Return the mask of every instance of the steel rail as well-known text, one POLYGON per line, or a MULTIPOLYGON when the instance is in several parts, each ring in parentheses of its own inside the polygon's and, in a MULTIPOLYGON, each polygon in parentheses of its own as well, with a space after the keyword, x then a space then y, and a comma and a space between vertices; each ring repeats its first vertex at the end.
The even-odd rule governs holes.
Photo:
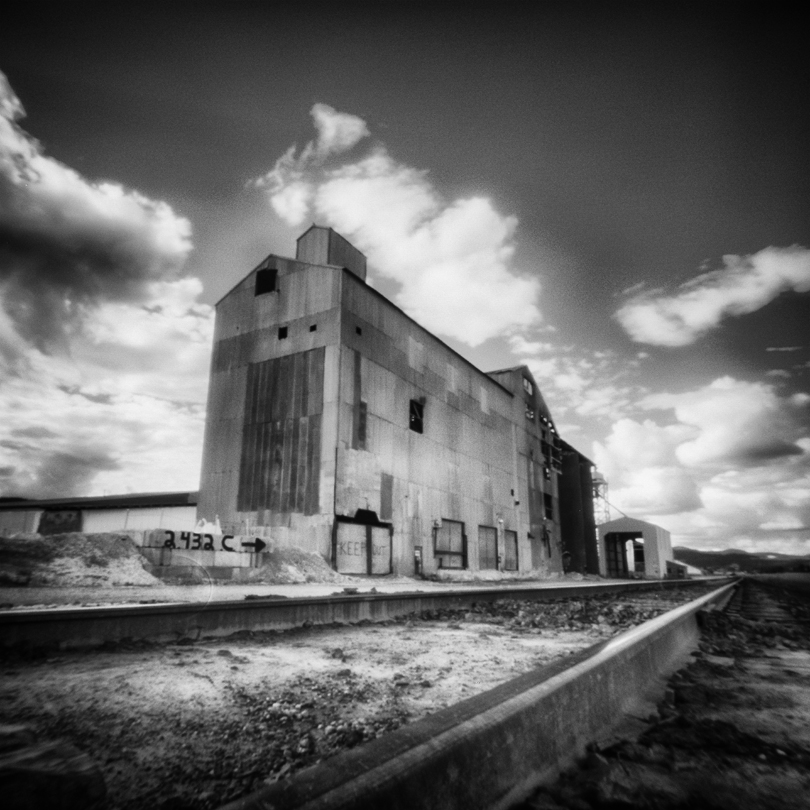
POLYGON ((437 592, 384 593, 298 598, 273 597, 201 603, 176 603, 34 610, 17 609, 0 612, 0 648, 44 648, 75 649, 96 647, 108 642, 149 640, 159 642, 218 637, 246 631, 284 630, 292 627, 381 621, 414 612, 465 607, 473 603, 509 599, 548 601, 565 598, 655 590, 705 582, 701 580, 665 580, 531 588, 506 586, 437 592))
POLYGON ((298 773, 294 777, 224 806, 221 810, 362 810, 382 806, 390 810, 503 810, 526 798, 537 786, 553 778, 583 754, 587 743, 604 736, 645 701, 663 692, 664 679, 683 665, 700 637, 697 615, 703 609, 724 606, 731 596, 734 582, 557 663, 541 668, 298 773))

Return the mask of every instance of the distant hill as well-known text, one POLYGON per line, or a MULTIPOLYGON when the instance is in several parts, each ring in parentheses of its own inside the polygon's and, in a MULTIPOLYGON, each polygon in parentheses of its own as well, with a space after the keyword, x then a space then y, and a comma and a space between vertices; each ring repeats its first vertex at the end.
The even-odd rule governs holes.
POLYGON ((741 550, 729 549, 718 551, 702 551, 681 547, 674 547, 673 552, 674 559, 699 568, 717 571, 723 569, 727 569, 731 566, 737 566, 737 570, 747 572, 759 572, 810 571, 810 555, 799 556, 768 552, 749 553, 741 550))

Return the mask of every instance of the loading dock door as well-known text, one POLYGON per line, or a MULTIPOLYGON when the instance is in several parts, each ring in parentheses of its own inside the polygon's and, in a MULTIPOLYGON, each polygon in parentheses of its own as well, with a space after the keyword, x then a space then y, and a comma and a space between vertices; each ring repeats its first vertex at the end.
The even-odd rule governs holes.
POLYGON ((391 573, 391 530, 387 527, 345 522, 337 522, 335 560, 338 573, 386 575, 391 573))
POLYGON ((512 530, 505 530, 505 551, 503 565, 503 570, 508 571, 518 571, 518 563, 517 532, 512 530))
POLYGON ((609 533, 605 535, 606 557, 606 562, 607 576, 610 578, 628 578, 628 572, 626 549, 625 545, 626 539, 619 533, 609 533))
POLYGON ((434 528, 434 554, 439 568, 467 568, 466 541, 463 523, 457 521, 442 519, 440 526, 434 528))
POLYGON ((497 531, 494 527, 478 526, 478 541, 479 569, 484 570, 497 570, 497 531))
POLYGON ((607 577, 616 578, 630 578, 632 572, 643 575, 645 571, 644 543, 635 542, 644 536, 639 532, 613 532, 605 535, 607 577))

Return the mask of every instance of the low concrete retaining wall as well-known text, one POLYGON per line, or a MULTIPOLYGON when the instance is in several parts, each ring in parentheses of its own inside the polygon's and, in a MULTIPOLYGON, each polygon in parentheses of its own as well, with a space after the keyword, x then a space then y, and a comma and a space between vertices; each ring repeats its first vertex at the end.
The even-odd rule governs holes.
POLYGON ((696 613, 706 605, 723 603, 730 595, 733 583, 561 662, 537 670, 304 771, 289 780, 227 805, 223 810, 351 810, 382 806, 390 810, 465 810, 505 807, 521 798, 584 753, 586 743, 608 732, 668 675, 682 665, 699 638, 696 613))

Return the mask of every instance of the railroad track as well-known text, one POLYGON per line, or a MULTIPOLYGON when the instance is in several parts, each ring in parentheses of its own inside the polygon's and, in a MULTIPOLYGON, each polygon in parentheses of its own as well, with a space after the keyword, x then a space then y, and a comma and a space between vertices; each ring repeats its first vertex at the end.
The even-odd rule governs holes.
POLYGON ((538 588, 500 586, 481 589, 437 592, 338 594, 330 597, 296 598, 271 597, 246 600, 193 603, 28 610, 17 609, 0 612, 0 648, 55 648, 63 650, 98 647, 106 643, 147 640, 160 642, 220 637, 239 632, 281 630, 304 626, 383 621, 398 616, 432 610, 464 608, 474 603, 510 599, 549 601, 566 598, 584 598, 597 594, 636 593, 689 585, 691 581, 672 580, 578 585, 538 588))
POLYGON ((806 574, 744 576, 723 609, 700 612, 701 639, 692 661, 672 675, 656 713, 631 733, 592 747, 588 758, 515 805, 513 810, 546 810, 550 807, 603 807, 678 808, 685 807, 806 809, 810 752, 810 706, 806 700, 810 679, 810 577, 806 574))
POLYGON ((466 810, 470 808, 507 808, 515 805, 582 755, 587 744, 614 729, 628 713, 636 711, 662 687, 665 677, 680 669, 699 640, 698 614, 707 608, 725 606, 735 587, 733 582, 569 658, 531 672, 354 749, 343 752, 286 780, 224 806, 221 810, 358 810, 383 806, 392 810, 466 810))
POLYGON ((772 623, 783 625, 810 625, 810 613, 804 601, 799 598, 801 592, 791 592, 784 587, 784 583, 775 578, 765 577, 743 579, 726 608, 729 615, 741 617, 750 621, 772 623))
MULTIPOLYGON (((225 806, 229 810, 356 810, 377 806, 400 810, 445 810, 510 807, 585 752, 585 745, 612 730, 625 714, 637 712, 654 694, 649 690, 683 665, 699 640, 698 614, 706 607, 724 605, 732 595, 733 582, 576 654, 530 672, 357 747, 346 750, 275 785, 225 806)), ((341 621, 383 620, 406 613, 467 607, 472 603, 506 599, 551 600, 660 590, 686 584, 677 580, 671 583, 647 582, 550 589, 500 588, 448 593, 345 595, 314 599, 255 600, 203 605, 158 605, 50 611, 11 611, 0 616, 0 633, 5 644, 10 640, 5 630, 15 626, 23 645, 51 644, 61 635, 62 646, 76 646, 77 633, 86 633, 84 639, 184 637, 227 634, 237 630, 287 627, 341 621)))

